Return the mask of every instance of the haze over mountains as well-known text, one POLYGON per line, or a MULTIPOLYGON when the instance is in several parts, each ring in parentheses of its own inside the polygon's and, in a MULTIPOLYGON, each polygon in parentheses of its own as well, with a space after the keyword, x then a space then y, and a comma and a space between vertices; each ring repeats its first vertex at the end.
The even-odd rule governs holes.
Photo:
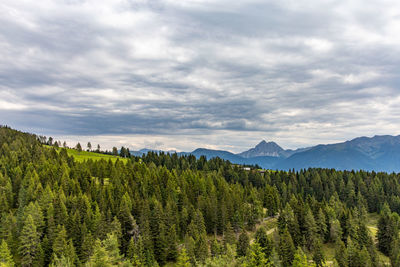
MULTIPOLYGON (((199 148, 191 152, 181 152, 178 154, 192 154, 197 157, 204 156, 208 158, 219 157, 232 162, 232 163, 253 165, 257 164, 263 168, 284 170, 293 169, 297 170, 311 167, 332 168, 340 170, 358 170, 396 172, 400 172, 400 136, 396 136, 384 135, 385 136, 361 137, 345 142, 325 145, 321 145, 293 150, 288 149, 286 150, 274 142, 261 141, 258 145, 246 151, 236 154, 232 153, 228 151, 199 148)), ((140 154, 149 150, 141 150, 140 154)))

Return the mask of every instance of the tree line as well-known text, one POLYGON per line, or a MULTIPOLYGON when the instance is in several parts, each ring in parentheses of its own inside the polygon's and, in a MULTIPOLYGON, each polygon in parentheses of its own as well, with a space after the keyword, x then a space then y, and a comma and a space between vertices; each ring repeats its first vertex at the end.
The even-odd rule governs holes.
POLYGON ((40 137, 0 126, 0 266, 253 266, 384 266, 379 253, 389 256, 391 266, 400 266, 399 214, 400 210, 400 175, 359 171, 338 171, 330 169, 311 169, 299 171, 269 171, 262 173, 255 169, 249 171, 218 158, 210 159, 151 152, 141 157, 130 156, 127 162, 106 160, 77 162, 63 149, 45 147, 40 137), (376 244, 367 226, 367 215, 374 212, 379 214, 376 244), (259 226, 260 222, 277 217, 277 229, 272 234, 259 226), (335 259, 328 263, 323 248, 326 244, 335 246, 335 259))

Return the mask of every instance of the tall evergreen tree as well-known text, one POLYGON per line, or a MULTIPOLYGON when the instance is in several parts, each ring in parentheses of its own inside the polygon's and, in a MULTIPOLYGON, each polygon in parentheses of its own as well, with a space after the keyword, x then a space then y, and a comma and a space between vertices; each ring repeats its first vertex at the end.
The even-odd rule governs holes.
POLYGON ((266 258, 268 258, 271 256, 273 248, 273 242, 267 235, 266 231, 264 227, 261 227, 256 231, 255 236, 255 242, 259 243, 260 246, 262 251, 265 255, 266 258))
POLYGON ((0 266, 10 267, 14 267, 14 261, 7 244, 4 239, 3 241, 2 239, 0 246, 0 266))
POLYGON ((289 231, 285 228, 281 236, 280 235, 279 250, 279 255, 281 259, 283 267, 287 267, 291 266, 292 263, 294 258, 295 250, 296 252, 295 247, 289 231))
POLYGON ((249 238, 247 232, 243 229, 239 237, 237 245, 237 255, 240 256, 246 256, 249 248, 249 238))
POLYGON ((320 240, 318 238, 315 242, 314 246, 313 261, 315 262, 316 266, 324 266, 325 260, 325 258, 322 249, 322 244, 320 240))
POLYGON ((28 215, 24 222, 20 237, 20 245, 19 250, 21 257, 21 266, 30 266, 39 265, 41 258, 41 248, 39 234, 33 219, 31 215, 28 215))
POLYGON ((269 265, 269 261, 258 242, 254 242, 250 247, 247 258, 248 266, 254 267, 261 266, 267 266, 269 265))
POLYGON ((394 239, 398 234, 398 232, 397 223, 396 223, 388 205, 386 204, 385 204, 380 215, 378 222, 378 233, 377 231, 378 246, 379 250, 386 255, 389 255, 391 250, 391 246, 394 239))
POLYGON ((291 266, 294 267, 312 267, 316 265, 311 263, 309 263, 305 254, 301 249, 302 248, 298 248, 294 256, 294 258, 293 262, 291 266))
POLYGON ((182 248, 178 256, 177 262, 176 262, 175 266, 178 267, 190 267, 190 259, 187 254, 185 248, 182 248))

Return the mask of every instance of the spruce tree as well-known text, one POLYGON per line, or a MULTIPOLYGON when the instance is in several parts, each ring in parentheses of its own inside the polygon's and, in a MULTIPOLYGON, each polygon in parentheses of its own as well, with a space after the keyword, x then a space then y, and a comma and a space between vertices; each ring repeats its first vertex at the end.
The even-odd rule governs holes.
POLYGON ((239 257, 242 256, 246 256, 249 246, 249 239, 248 235, 244 229, 243 229, 239 237, 237 245, 237 254, 239 257))
POLYGON ((52 261, 49 267, 73 267, 75 266, 67 256, 66 258, 63 254, 60 258, 56 256, 55 257, 52 261))
POLYGON ((310 209, 307 209, 305 217, 305 223, 304 228, 305 226, 306 233, 305 235, 307 248, 310 250, 314 248, 313 247, 318 237, 317 234, 318 229, 313 215, 310 209))
POLYGON ((102 244, 107 252, 110 259, 111 264, 115 266, 116 265, 117 265, 121 262, 122 258, 122 257, 120 254, 118 240, 115 234, 113 233, 109 234, 108 234, 106 239, 102 241, 102 244))
POLYGON ((313 264, 309 264, 307 258, 307 257, 304 252, 303 252, 301 248, 298 248, 295 253, 293 262, 291 266, 292 267, 307 267, 316 266, 313 264))
POLYGON ((167 260, 170 261, 174 261, 176 260, 178 255, 177 244, 177 238, 176 229, 175 225, 172 225, 169 229, 167 233, 166 239, 167 245, 167 260))
POLYGON ((86 264, 87 267, 109 267, 113 266, 112 260, 109 256, 107 251, 102 245, 100 240, 96 240, 95 245, 94 243, 93 255, 91 256, 86 264))
POLYGON ((325 260, 322 249, 322 244, 320 240, 318 238, 315 242, 314 246, 313 255, 313 261, 315 262, 316 266, 324 266, 325 260))
POLYGON ((335 244, 335 258, 339 266, 340 267, 347 267, 348 265, 348 259, 347 250, 343 241, 341 240, 337 240, 335 244))
POLYGON ((94 246, 95 240, 90 232, 88 232, 83 238, 82 246, 81 247, 80 251, 79 258, 82 262, 86 262, 93 253, 94 246))
POLYGON ((269 261, 265 254, 264 254, 260 245, 258 242, 254 242, 250 247, 247 258, 248 265, 249 267, 266 266, 268 265, 269 261))
POLYGON ((76 146, 76 149, 79 153, 82 152, 82 147, 80 143, 78 142, 76 146))
POLYGON ((378 221, 378 233, 377 231, 378 246, 379 250, 386 255, 389 255, 391 250, 391 245, 394 239, 398 234, 398 231, 396 223, 388 205, 385 202, 385 206, 383 208, 378 221))
POLYGON ((3 241, 2 239, 0 246, 0 265, 4 265, 6 267, 13 267, 14 265, 14 261, 7 244, 4 239, 3 241))
POLYGON ((123 238, 121 243, 122 251, 126 252, 129 242, 130 239, 133 233, 133 229, 137 227, 136 222, 131 212, 132 208, 132 203, 128 193, 125 193, 122 198, 119 209, 118 214, 118 220, 119 220, 121 224, 122 234, 123 238))
POLYGON ((142 238, 143 237, 139 236, 138 237, 135 242, 133 236, 131 239, 129 243, 127 253, 127 257, 134 266, 140 266, 145 265, 146 261, 142 238))
POLYGON ((191 266, 190 261, 190 259, 186 252, 186 249, 183 247, 180 252, 178 256, 177 261, 175 264, 176 267, 189 267, 191 266))
POLYGON ((20 244, 19 251, 21 258, 21 266, 33 266, 40 258, 41 250, 39 234, 38 234, 36 226, 33 219, 31 215, 28 215, 24 222, 20 237, 20 244))
POLYGON ((234 244, 236 243, 236 239, 235 234, 232 227, 230 222, 228 221, 223 237, 224 248, 225 247, 226 249, 226 245, 229 244, 234 244))
POLYGON ((261 227, 256 231, 255 236, 255 242, 259 243, 263 253, 264 253, 266 258, 269 258, 271 255, 273 248, 273 242, 267 235, 266 231, 264 227, 261 227))
POLYGON ((294 258, 295 251, 295 247, 291 236, 286 227, 280 237, 279 248, 279 255, 281 259, 283 267, 287 267, 291 266, 292 263, 294 258))
POLYGON ((64 227, 59 225, 57 231, 58 232, 56 237, 53 243, 53 257, 61 258, 62 255, 66 256, 65 251, 67 251, 68 244, 67 241, 67 235, 66 231, 64 227))

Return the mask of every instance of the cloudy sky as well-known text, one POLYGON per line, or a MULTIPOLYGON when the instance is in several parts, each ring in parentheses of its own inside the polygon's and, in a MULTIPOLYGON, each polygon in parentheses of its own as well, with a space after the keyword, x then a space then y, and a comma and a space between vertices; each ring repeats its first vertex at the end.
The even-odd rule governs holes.
POLYGON ((358 136, 372 136, 376 134, 400 135, 400 0, 365 1, 361 0, 274 0, 234 0, 155 0, 151 1, 137 0, 40 0, 2 0, 0 4, 0 123, 19 129, 66 140, 72 145, 77 141, 99 143, 105 148, 124 145, 136 150, 144 147, 190 151, 198 146, 239 152, 253 146, 263 139, 276 141, 285 148, 295 148, 321 143, 331 143, 351 139, 358 136))

